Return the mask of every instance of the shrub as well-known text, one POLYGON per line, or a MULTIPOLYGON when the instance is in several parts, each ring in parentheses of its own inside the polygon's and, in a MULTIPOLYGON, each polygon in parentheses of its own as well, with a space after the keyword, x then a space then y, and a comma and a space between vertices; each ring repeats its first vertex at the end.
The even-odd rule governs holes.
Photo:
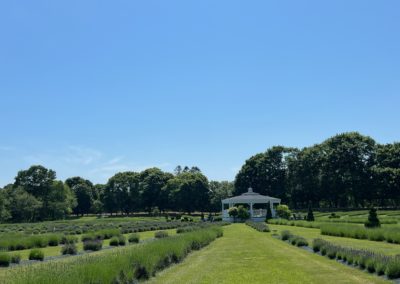
POLYGON ((38 249, 32 249, 29 254, 29 260, 36 260, 43 261, 44 259, 44 252, 42 250, 38 249))
POLYGON ((77 243, 78 241, 78 237, 70 235, 65 235, 63 236, 62 237, 60 243, 63 244, 70 244, 77 243))
POLYGON ((51 246, 58 246, 61 240, 60 236, 56 235, 49 235, 48 238, 48 245, 51 246))
POLYGON ((267 221, 273 218, 271 209, 271 205, 268 201, 267 205, 267 209, 265 222, 269 222, 267 221))
POLYGON ((103 241, 101 240, 87 240, 83 242, 83 246, 84 250, 93 251, 98 251, 102 249, 103 241))
POLYGON ((228 210, 229 217, 230 216, 234 218, 236 218, 238 215, 238 208, 236 207, 230 207, 228 210))
POLYGON ((311 203, 310 203, 308 208, 308 212, 306 217, 306 221, 307 221, 311 222, 315 220, 314 215, 312 209, 311 203))
POLYGON ((283 204, 279 205, 278 205, 276 210, 277 214, 280 218, 287 219, 289 219, 291 215, 291 211, 290 211, 288 206, 286 205, 281 205, 283 204))
POLYGON ((375 208, 371 208, 369 212, 369 214, 368 219, 364 225, 368 228, 375 228, 380 227, 380 222, 377 215, 377 210, 375 208))
POLYGON ((129 243, 139 243, 140 238, 139 234, 133 233, 134 234, 130 234, 128 238, 129 243))
POLYGON ((314 239, 312 245, 314 253, 315 252, 319 252, 324 243, 322 242, 325 242, 321 239, 314 239))
POLYGON ((164 238, 168 237, 168 232, 164 231, 158 231, 156 232, 155 233, 155 238, 164 238))
POLYGON ((77 249, 77 245, 76 247, 75 243, 68 243, 64 245, 61 250, 62 255, 76 255, 78 250, 77 249))
POLYGON ((10 265, 11 259, 10 255, 7 253, 4 252, 0 253, 0 267, 8 267, 10 265))
POLYGON ((247 225, 261 232, 270 232, 270 230, 267 224, 260 222, 246 221, 246 225, 247 225))
POLYGON ((288 240, 293 236, 291 232, 286 230, 282 231, 281 232, 281 239, 284 241, 288 240))
POLYGON ((244 207, 241 204, 238 208, 238 212, 237 217, 241 219, 241 220, 245 220, 249 219, 250 215, 249 211, 244 207))
POLYGON ((110 246, 119 246, 119 242, 118 237, 112 237, 110 240, 110 246))
POLYGON ((296 246, 300 247, 304 246, 308 246, 308 243, 306 239, 302 237, 298 236, 296 238, 296 243, 295 241, 296 246))
POLYGON ((20 263, 21 259, 21 255, 19 254, 11 254, 11 263, 18 264, 20 263))
POLYGON ((385 271, 385 273, 387 276, 387 277, 391 279, 398 278, 400 277, 400 256, 396 256, 394 257, 388 261, 385 271))
POLYGON ((122 235, 118 236, 118 242, 119 246, 123 246, 126 245, 126 237, 122 235))

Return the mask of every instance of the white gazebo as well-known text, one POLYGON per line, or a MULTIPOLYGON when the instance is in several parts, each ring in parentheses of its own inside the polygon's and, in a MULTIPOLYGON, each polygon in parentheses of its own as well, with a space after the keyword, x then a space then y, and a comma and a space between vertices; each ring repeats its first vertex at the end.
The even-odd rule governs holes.
POLYGON ((280 204, 281 199, 268 196, 261 195, 257 193, 253 192, 252 188, 249 188, 247 192, 240 195, 222 200, 222 217, 224 221, 233 221, 233 217, 229 216, 228 210, 236 204, 248 204, 250 209, 249 211, 250 215, 250 219, 254 221, 264 221, 266 217, 267 209, 267 204, 269 204, 271 211, 273 217, 275 217, 275 210, 276 206, 280 204), (258 209, 253 209, 254 204, 265 204, 264 208, 258 209))

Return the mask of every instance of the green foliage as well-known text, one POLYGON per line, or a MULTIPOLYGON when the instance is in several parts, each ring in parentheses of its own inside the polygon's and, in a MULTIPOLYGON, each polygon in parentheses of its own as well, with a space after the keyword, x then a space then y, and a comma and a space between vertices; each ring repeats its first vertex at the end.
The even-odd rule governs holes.
POLYGON ((112 237, 110 240, 110 246, 119 246, 119 241, 118 237, 112 237))
POLYGON ((222 229, 219 227, 211 227, 185 234, 152 242, 149 242, 139 246, 129 246, 123 249, 107 250, 94 256, 88 255, 78 256, 71 262, 67 264, 60 262, 49 262, 45 265, 33 267, 25 267, 22 274, 19 270, 11 271, 13 280, 17 283, 68 283, 117 283, 114 281, 124 279, 130 283, 145 280, 152 276, 157 272, 165 268, 174 263, 178 263, 184 259, 190 251, 201 248, 207 245, 218 237, 222 236, 222 229))
POLYGON ((370 228, 365 228, 361 226, 354 225, 348 224, 325 224, 320 227, 322 235, 328 235, 332 236, 345 237, 359 239, 367 239, 373 241, 386 241, 390 243, 400 243, 400 228, 396 227, 370 228))
POLYGON ((29 254, 29 260, 36 260, 43 261, 44 259, 44 252, 42 250, 38 249, 32 249, 29 254))
POLYGON ((10 257, 11 263, 18 264, 20 263, 21 259, 21 255, 17 253, 14 253, 10 255, 10 257))
POLYGON ((129 244, 130 243, 139 243, 140 239, 140 236, 138 234, 134 233, 132 235, 131 233, 128 237, 129 244))
POLYGON ((282 232, 281 230, 281 239, 284 241, 288 240, 293 236, 291 232, 287 230, 283 230, 282 232))
POLYGON ((376 228, 381 226, 379 225, 381 225, 377 215, 377 210, 375 208, 371 208, 369 212, 369 214, 367 222, 365 223, 365 227, 370 228, 376 228))
POLYGON ((241 204, 239 207, 238 205, 238 210, 237 217, 242 220, 245 220, 249 219, 250 215, 249 211, 244 207, 241 204))
POLYGON ((194 210, 202 211, 208 207, 209 207, 209 197, 210 199, 209 190, 209 183, 206 176, 205 176, 200 172, 193 172, 187 171, 177 175, 168 181, 162 190, 163 195, 168 195, 169 209, 177 210, 186 212, 190 213, 196 211, 194 210))
POLYGON ((63 246, 62 245, 61 251, 62 255, 76 255, 78 251, 77 247, 75 243, 68 243, 63 246))
POLYGON ((267 204, 267 209, 265 222, 269 222, 267 221, 273 218, 272 215, 271 207, 269 201, 267 204))
POLYGON ((10 255, 6 253, 2 252, 0 252, 0 267, 8 267, 10 265, 11 259, 10 255))
POLYGON ((216 181, 210 181, 209 185, 210 195, 210 205, 209 210, 214 211, 220 211, 221 207, 221 200, 225 199, 232 196, 234 190, 234 186, 233 182, 223 181, 222 182, 216 181))
POLYGON ((164 231, 157 231, 156 233, 155 231, 154 237, 157 238, 164 238, 168 237, 168 232, 164 231))
POLYGON ((288 206, 286 205, 280 204, 282 205, 278 205, 276 210, 278 217, 285 219, 289 219, 291 215, 291 211, 290 211, 288 206))
POLYGON ((95 200, 95 191, 94 186, 91 182, 80 177, 74 177, 66 180, 65 182, 69 187, 75 195, 77 202, 77 206, 73 209, 73 213, 82 215, 90 213, 92 207, 95 200))
POLYGON ((3 234, 0 240, 0 249, 9 250, 11 251, 16 250, 21 250, 33 248, 41 248, 49 246, 56 246, 60 243, 61 239, 61 235, 55 234, 30 235, 18 233, 10 233, 8 234, 3 234))
POLYGON ((94 239, 96 240, 87 240, 83 242, 83 249, 86 251, 97 251, 101 250, 103 245, 103 241, 98 239, 94 239))
POLYGON ((308 246, 308 243, 306 239, 300 236, 294 235, 289 231, 287 230, 283 230, 285 231, 281 231, 281 240, 286 241, 287 241, 291 244, 299 247, 306 246, 308 246))
POLYGON ((261 232, 270 232, 269 226, 262 222, 258 222, 248 221, 250 220, 246 221, 246 225, 247 225, 261 232))
POLYGON ((229 217, 230 216, 234 218, 236 218, 238 215, 238 208, 234 206, 232 208, 231 206, 228 210, 229 217))
POLYGON ((306 219, 307 221, 312 222, 315 220, 314 217, 314 215, 312 209, 311 203, 310 202, 308 209, 308 211, 306 219))
POLYGON ((321 239, 315 239, 312 244, 314 252, 318 252, 320 251, 322 255, 325 255, 331 259, 335 259, 336 258, 348 263, 349 264, 354 264, 362 269, 367 269, 368 272, 372 273, 377 272, 378 275, 386 274, 387 277, 391 279, 400 277, 400 256, 387 256, 372 252, 364 249, 362 250, 345 247, 337 245, 321 239))

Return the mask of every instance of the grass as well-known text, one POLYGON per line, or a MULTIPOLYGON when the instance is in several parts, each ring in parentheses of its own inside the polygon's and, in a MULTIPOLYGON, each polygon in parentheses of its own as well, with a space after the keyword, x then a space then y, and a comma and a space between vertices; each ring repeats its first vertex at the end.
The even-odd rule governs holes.
POLYGON ((149 284, 160 283, 164 284, 173 283, 281 283, 322 283, 326 284, 335 283, 391 283, 381 278, 341 264, 298 248, 274 238, 267 234, 259 232, 243 224, 233 224, 224 228, 224 237, 217 240, 204 249, 187 257, 183 262, 161 272, 147 283, 149 284))
POLYGON ((400 254, 400 245, 396 244, 392 244, 384 242, 378 242, 366 240, 362 240, 350 238, 321 235, 320 230, 318 229, 291 226, 279 225, 270 225, 273 232, 279 233, 282 231, 288 230, 294 234, 299 235, 305 238, 310 243, 312 243, 313 239, 320 238, 331 242, 337 245, 352 247, 356 249, 367 249, 377 253, 381 253, 387 255, 393 255, 400 254))

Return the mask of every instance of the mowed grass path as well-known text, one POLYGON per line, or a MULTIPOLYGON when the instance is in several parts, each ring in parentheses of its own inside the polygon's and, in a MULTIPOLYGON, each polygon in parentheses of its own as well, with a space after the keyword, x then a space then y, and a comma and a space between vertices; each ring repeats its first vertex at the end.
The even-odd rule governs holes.
POLYGON ((156 277, 151 279, 148 283, 231 283, 327 283, 391 283, 381 278, 336 262, 290 245, 280 240, 275 239, 268 233, 261 233, 243 224, 234 224, 224 227, 224 236, 200 251, 192 253, 181 263, 158 273, 156 277))

